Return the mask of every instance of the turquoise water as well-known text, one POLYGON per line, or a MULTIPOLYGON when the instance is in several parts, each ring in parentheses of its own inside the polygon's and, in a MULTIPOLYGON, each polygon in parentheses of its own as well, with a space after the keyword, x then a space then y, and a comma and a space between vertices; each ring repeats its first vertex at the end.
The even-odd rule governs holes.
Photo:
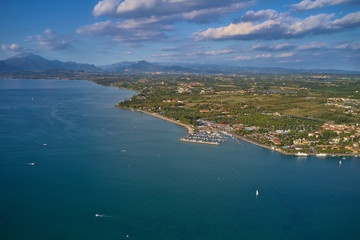
POLYGON ((360 160, 348 157, 339 168, 339 157, 317 158, 299 158, 283 155, 243 142, 238 144, 232 140, 219 146, 204 145, 181 142, 177 139, 187 134, 184 128, 142 113, 114 108, 115 103, 134 94, 130 91, 98 86, 85 81, 28 80, 6 80, 0 79, 0 239, 7 239, 165 239, 334 239, 360 239, 360 160), (256 188, 261 193, 255 197, 256 188), (94 217, 99 213, 103 217, 94 217))

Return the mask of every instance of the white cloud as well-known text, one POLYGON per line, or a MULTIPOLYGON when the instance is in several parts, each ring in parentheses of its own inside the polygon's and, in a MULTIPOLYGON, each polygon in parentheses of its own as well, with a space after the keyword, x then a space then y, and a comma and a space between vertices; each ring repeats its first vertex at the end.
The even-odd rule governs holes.
POLYGON ((249 6, 253 4, 254 0, 244 0, 240 2, 236 0, 214 0, 210 1, 206 0, 196 0, 198 1, 190 0, 126 0, 122 1, 116 0, 102 0, 97 3, 93 10, 93 16, 109 16, 119 18, 126 18, 130 19, 143 18, 147 18, 155 16, 159 17, 163 16, 173 20, 171 21, 182 20, 189 20, 202 22, 206 22, 212 19, 216 19, 227 14, 231 13, 249 6))
POLYGON ((326 42, 317 42, 313 41, 315 42, 310 42, 302 45, 298 47, 298 50, 314 50, 325 49, 327 45, 326 42))
POLYGON ((253 58, 252 56, 247 56, 241 55, 243 56, 239 56, 234 59, 236 60, 249 60, 253 58))
POLYGON ((160 51, 175 51, 179 50, 179 48, 177 47, 172 46, 174 47, 166 47, 160 48, 160 51))
POLYGON ((182 13, 177 16, 177 19, 182 20, 191 20, 195 22, 202 23, 209 22, 211 21, 227 15, 250 6, 250 3, 235 3, 228 6, 212 8, 207 8, 198 10, 194 10, 187 12, 182 13))
POLYGON ((229 54, 234 53, 234 50, 230 49, 222 49, 224 50, 214 51, 207 51, 206 50, 205 55, 218 55, 229 54))
POLYGON ((161 30, 172 30, 171 26, 167 25, 161 25, 158 18, 150 18, 148 19, 142 19, 136 20, 132 19, 121 22, 114 22, 110 20, 103 22, 98 22, 94 24, 80 27, 76 31, 76 33, 81 34, 97 36, 109 36, 113 37, 115 41, 126 41, 131 42, 142 41, 146 41, 155 39, 159 41, 168 38, 161 30))
POLYGON ((25 39, 26 42, 31 42, 38 46, 36 47, 43 48, 49 50, 62 50, 71 47, 70 42, 73 41, 69 38, 64 36, 61 36, 54 32, 50 29, 46 29, 42 34, 39 34, 34 36, 30 36, 25 39))
POLYGON ((264 54, 259 54, 254 57, 256 58, 268 58, 272 57, 272 54, 268 53, 262 53, 264 54))
POLYGON ((284 58, 293 56, 296 54, 293 52, 286 52, 288 53, 283 53, 278 55, 277 57, 284 58))
POLYGON ((277 18, 266 20, 262 22, 246 22, 232 23, 228 26, 215 28, 210 28, 204 31, 199 31, 194 33, 193 36, 196 40, 225 40, 229 39, 252 40, 259 39, 272 40, 281 39, 300 38, 309 35, 313 35, 337 32, 360 26, 360 11, 358 12, 351 13, 339 19, 331 20, 334 16, 334 14, 320 14, 308 17, 304 19, 295 18, 279 14, 277 18))
POLYGON ((288 43, 282 43, 278 44, 257 44, 253 45, 249 48, 244 51, 266 51, 273 52, 290 50, 295 48, 296 46, 296 45, 288 43))
POLYGON ((279 15, 288 15, 283 13, 278 13, 277 11, 270 9, 266 9, 268 10, 260 10, 257 12, 252 11, 247 11, 244 16, 243 16, 238 20, 235 22, 249 22, 260 21, 264 19, 275 19, 279 17, 279 15))
POLYGON ((242 55, 235 57, 235 60, 250 60, 262 58, 266 59, 269 58, 273 57, 273 55, 269 53, 261 53, 263 54, 258 54, 254 56, 246 55, 242 55))
POLYGON ((16 43, 13 43, 9 44, 2 44, 1 46, 1 50, 7 54, 8 55, 14 55, 26 52, 28 50, 26 50, 22 47, 16 43))
POLYGON ((20 49, 20 46, 18 44, 14 43, 10 44, 2 44, 1 47, 2 50, 7 50, 16 51, 20 49))
POLYGON ((116 6, 118 6, 120 2, 120 0, 102 0, 104 1, 99 1, 93 10, 93 14, 94 16, 107 15, 114 15, 116 12, 116 6))
POLYGON ((352 44, 350 43, 342 43, 336 46, 335 45, 335 49, 344 50, 360 50, 360 42, 357 42, 352 44))
POLYGON ((354 1, 352 0, 304 0, 296 4, 291 5, 292 10, 299 11, 315 9, 320 8, 327 6, 331 6, 340 4, 344 3, 348 3, 354 1))

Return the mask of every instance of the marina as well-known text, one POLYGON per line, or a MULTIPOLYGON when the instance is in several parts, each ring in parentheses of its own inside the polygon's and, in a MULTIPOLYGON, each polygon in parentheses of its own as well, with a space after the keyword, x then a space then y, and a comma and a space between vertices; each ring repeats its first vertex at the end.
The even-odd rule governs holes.
POLYGON ((223 134, 218 132, 202 131, 195 131, 194 133, 190 134, 187 136, 179 139, 179 141, 197 143, 207 144, 216 145, 220 145, 220 143, 226 142, 228 137, 223 134))

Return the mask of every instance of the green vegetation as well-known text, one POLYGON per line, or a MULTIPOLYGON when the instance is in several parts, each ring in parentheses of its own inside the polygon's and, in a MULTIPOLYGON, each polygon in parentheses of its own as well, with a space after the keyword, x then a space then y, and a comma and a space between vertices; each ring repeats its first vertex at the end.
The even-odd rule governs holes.
POLYGON ((331 76, 295 75, 274 76, 266 75, 200 75, 151 75, 115 82, 108 82, 109 85, 138 90, 138 94, 127 100, 118 104, 118 107, 139 109, 159 113, 187 124, 198 125, 200 119, 214 123, 228 124, 237 133, 260 143, 275 146, 286 152, 294 152, 301 151, 305 152, 350 153, 357 151, 359 133, 357 128, 360 121, 360 95, 356 89, 360 89, 360 83, 359 76, 329 75, 331 76), (354 132, 348 140, 344 141, 344 134, 348 134, 350 129, 342 129, 339 134, 332 131, 322 131, 325 122, 330 122, 334 124, 342 124, 341 128, 348 124, 354 132), (331 140, 339 135, 340 140, 331 140))

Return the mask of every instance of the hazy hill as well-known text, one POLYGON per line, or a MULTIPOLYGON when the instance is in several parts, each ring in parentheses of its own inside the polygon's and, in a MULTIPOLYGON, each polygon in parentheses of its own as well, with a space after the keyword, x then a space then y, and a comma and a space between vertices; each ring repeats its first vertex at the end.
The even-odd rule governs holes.
POLYGON ((64 62, 56 60, 48 60, 40 56, 33 54, 22 54, 0 61, 0 71, 30 71, 39 72, 47 70, 59 69, 72 70, 90 72, 100 72, 103 70, 93 65, 87 64, 81 64, 74 62, 64 62))

